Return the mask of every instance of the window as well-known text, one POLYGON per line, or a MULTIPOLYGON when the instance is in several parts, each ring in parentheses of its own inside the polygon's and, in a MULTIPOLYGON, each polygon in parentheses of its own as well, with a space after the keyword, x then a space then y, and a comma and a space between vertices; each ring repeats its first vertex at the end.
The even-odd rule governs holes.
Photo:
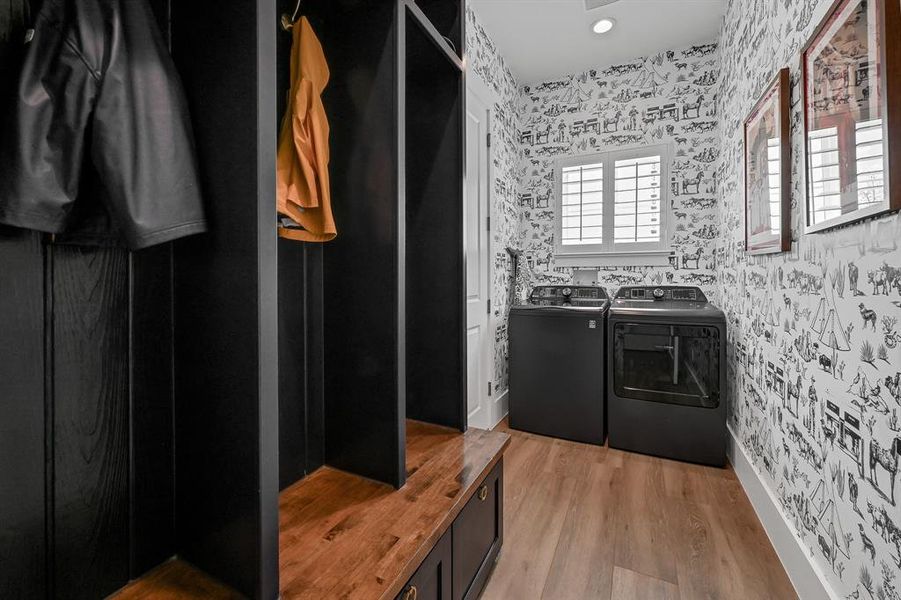
POLYGON ((838 131, 836 127, 829 127, 809 133, 810 180, 812 184, 812 223, 818 223, 841 215, 841 188, 838 143, 838 131))
POLYGON ((667 180, 668 148, 663 145, 559 159, 556 171, 558 203, 556 217, 556 261, 559 266, 596 266, 604 264, 631 264, 638 265, 667 264, 669 255, 667 180))
POLYGON ((845 178, 852 180, 843 186, 840 134, 839 127, 829 127, 809 132, 810 181, 812 185, 812 201, 811 222, 817 224, 841 216, 850 210, 857 210, 879 205, 885 198, 884 179, 883 126, 882 118, 854 123, 854 156, 850 176, 845 169, 845 178), (842 188, 848 188, 850 192, 843 195, 842 188))
POLYGON ((882 118, 856 123, 856 153, 858 208, 866 208, 881 203, 885 197, 884 184, 883 124, 882 118))
POLYGON ((782 196, 781 175, 780 138, 768 139, 768 186, 770 202, 769 201, 770 230, 776 232, 781 231, 781 200, 782 196))
POLYGON ((637 243, 660 243, 662 234, 661 227, 661 180, 662 158, 659 154, 633 159, 615 160, 616 177, 615 179, 614 244, 619 246, 637 243))
POLYGON ((563 180, 562 201, 562 244, 567 246, 590 245, 601 244, 603 240, 603 163, 597 163, 563 168, 562 175, 563 180))

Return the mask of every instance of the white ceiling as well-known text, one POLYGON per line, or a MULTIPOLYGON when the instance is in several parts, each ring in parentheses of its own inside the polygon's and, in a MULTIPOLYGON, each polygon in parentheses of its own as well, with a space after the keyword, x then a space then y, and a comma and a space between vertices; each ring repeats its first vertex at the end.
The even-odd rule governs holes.
POLYGON ((532 84, 599 67, 621 63, 662 51, 715 40, 720 32, 726 0, 622 0, 588 11, 584 0, 470 0, 473 8, 520 84, 532 84), (591 25, 602 17, 612 17, 616 22, 615 28, 607 34, 598 35, 591 32, 591 25))

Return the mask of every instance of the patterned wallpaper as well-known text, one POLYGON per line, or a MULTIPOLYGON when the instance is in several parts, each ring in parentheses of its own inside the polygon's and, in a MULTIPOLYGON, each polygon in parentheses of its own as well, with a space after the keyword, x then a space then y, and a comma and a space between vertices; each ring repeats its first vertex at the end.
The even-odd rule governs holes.
POLYGON ((730 424, 814 561, 840 597, 901 600, 901 495, 897 483, 901 437, 901 216, 891 216, 820 234, 801 235, 799 221, 803 195, 800 122, 799 51, 831 0, 730 0, 720 43, 677 50, 520 89, 473 12, 468 13, 470 64, 502 98, 495 123, 495 209, 497 216, 494 298, 498 320, 497 389, 506 389, 506 313, 510 302, 536 284, 571 281, 572 271, 555 267, 553 257, 553 164, 555 157, 633 145, 671 143, 674 150, 670 186, 675 222, 673 263, 667 268, 620 268, 601 271, 602 281, 611 291, 623 284, 669 282, 699 285, 726 310, 730 323, 729 363, 731 390, 730 424), (777 69, 791 67, 793 251, 787 254, 753 258, 743 252, 742 122, 777 69), (514 290, 510 284, 510 266, 504 247, 524 249, 523 275, 514 290))
POLYGON ((495 336, 494 385, 495 393, 502 393, 508 389, 507 352, 507 317, 513 302, 516 287, 513 283, 513 264, 506 248, 519 249, 519 218, 517 201, 521 150, 518 143, 519 119, 517 111, 519 87, 503 58, 472 10, 468 6, 466 43, 468 65, 496 94, 500 101, 495 104, 492 126, 493 183, 492 198, 493 206, 492 233, 495 252, 493 269, 492 298, 493 315, 496 323, 495 336))
POLYGON ((700 286, 713 298, 717 290, 712 240, 718 236, 716 169, 719 153, 716 102, 720 60, 715 43, 670 51, 618 65, 605 67, 522 88, 520 111, 522 124, 519 140, 523 147, 520 203, 523 246, 532 277, 527 287, 545 283, 570 283, 572 270, 555 266, 553 252, 554 222, 554 167, 556 158, 638 145, 667 144, 672 148, 669 188, 674 218, 673 251, 670 267, 608 268, 600 272, 600 281, 611 293, 624 284, 684 283, 700 286))
POLYGON ((901 599, 901 492, 896 484, 901 446, 901 248, 901 217, 892 216, 825 233, 802 235, 799 224, 804 195, 800 98, 800 50, 832 0, 730 0, 720 44, 722 65, 719 100, 721 164, 719 176, 721 195, 718 248, 720 302, 730 319, 729 367, 732 390, 730 424, 778 501, 788 521, 840 598, 901 599), (742 122, 767 83, 782 66, 791 67, 792 178, 793 252, 756 259, 743 253, 742 122))

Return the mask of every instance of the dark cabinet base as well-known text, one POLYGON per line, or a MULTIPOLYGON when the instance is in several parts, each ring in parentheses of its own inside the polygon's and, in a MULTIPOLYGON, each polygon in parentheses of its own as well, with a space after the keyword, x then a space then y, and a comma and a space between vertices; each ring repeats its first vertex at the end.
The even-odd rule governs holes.
POLYGON ((451 532, 447 531, 442 537, 408 582, 401 593, 397 596, 397 600, 451 600, 452 594, 452 581, 451 570, 453 550, 451 532))
POLYGON ((397 600, 472 600, 480 596, 491 574, 503 543, 503 463, 502 459, 476 487, 473 495, 397 597, 397 600))
POLYGON ((452 526, 453 540, 453 596, 454 600, 467 600, 478 598, 490 575, 503 542, 503 463, 501 460, 478 487, 475 493, 455 520, 452 526))

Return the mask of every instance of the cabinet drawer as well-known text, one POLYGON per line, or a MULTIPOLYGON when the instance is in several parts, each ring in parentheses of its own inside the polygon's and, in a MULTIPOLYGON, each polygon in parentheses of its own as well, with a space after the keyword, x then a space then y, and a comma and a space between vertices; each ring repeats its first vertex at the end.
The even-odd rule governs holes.
POLYGON ((453 523, 453 600, 473 599, 479 596, 489 576, 502 543, 503 535, 503 465, 501 460, 476 489, 475 493, 453 523))
POLYGON ((398 595, 396 600, 451 600, 452 585, 451 576, 452 551, 451 532, 447 531, 442 537, 398 595))

